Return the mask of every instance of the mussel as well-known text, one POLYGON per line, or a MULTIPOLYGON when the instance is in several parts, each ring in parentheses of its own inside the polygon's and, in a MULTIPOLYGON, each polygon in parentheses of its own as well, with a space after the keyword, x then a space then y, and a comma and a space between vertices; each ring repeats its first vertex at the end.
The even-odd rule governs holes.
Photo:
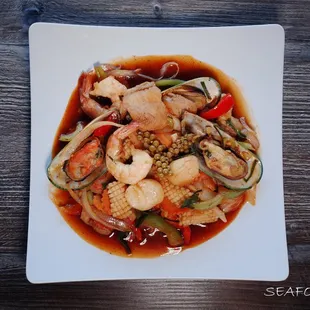
POLYGON ((69 178, 74 181, 82 181, 94 171, 98 168, 103 165, 104 159, 104 153, 99 139, 95 137, 90 137, 83 142, 80 146, 70 157, 67 161, 65 161, 63 169, 69 178))
POLYGON ((169 111, 175 116, 180 117, 184 110, 194 113, 206 107, 211 108, 215 106, 220 98, 221 94, 221 88, 218 82, 214 79, 210 77, 201 77, 181 83, 175 86, 171 87, 167 89, 162 92, 162 99, 169 111))
POLYGON ((202 118, 195 114, 184 112, 183 118, 181 123, 183 132, 191 132, 206 138, 200 139, 198 146, 196 143, 194 150, 199 161, 200 170, 222 183, 225 187, 237 190, 243 190, 248 189, 259 182, 262 176, 263 170, 262 163, 258 157, 250 151, 242 146, 238 141, 222 130, 215 124, 202 118))
POLYGON ((210 142, 206 139, 200 141, 199 146, 203 153, 204 158, 206 166, 212 171, 221 175, 228 179, 235 180, 241 179, 247 175, 248 169, 247 164, 243 160, 239 158, 233 153, 229 150, 225 150, 219 146, 210 142))

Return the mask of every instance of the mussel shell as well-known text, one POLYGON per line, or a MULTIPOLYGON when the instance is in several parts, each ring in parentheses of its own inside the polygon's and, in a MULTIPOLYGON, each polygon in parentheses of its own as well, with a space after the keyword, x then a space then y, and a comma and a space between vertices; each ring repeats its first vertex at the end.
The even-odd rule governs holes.
POLYGON ((94 171, 98 168, 102 166, 104 162, 104 153, 99 139, 95 137, 90 137, 83 141, 77 150, 71 155, 69 159, 65 161, 63 169, 66 174, 71 180, 80 182, 86 178, 94 171), (91 149, 86 151, 83 153, 86 148, 91 146, 91 149))
POLYGON ((248 169, 247 164, 243 160, 239 158, 233 153, 229 151, 223 149, 219 146, 212 143, 206 140, 200 141, 200 147, 203 151, 204 159, 207 166, 210 170, 221 175, 227 179, 236 180, 240 179, 246 176, 248 169))
MULTIPOLYGON (((200 94, 204 94, 206 99, 206 106, 210 108, 211 108, 216 105, 219 100, 221 96, 221 88, 219 83, 214 79, 210 77, 202 77, 194 79, 193 79, 177 85, 167 89, 162 92, 163 96, 167 95, 170 93, 177 93, 182 94, 182 89, 189 90, 190 88, 192 93, 194 88, 196 88, 200 94), (208 93, 207 95, 206 92, 203 86, 204 85, 205 85, 208 93)), ((186 97, 187 98, 192 100, 189 96, 189 92, 186 97)))

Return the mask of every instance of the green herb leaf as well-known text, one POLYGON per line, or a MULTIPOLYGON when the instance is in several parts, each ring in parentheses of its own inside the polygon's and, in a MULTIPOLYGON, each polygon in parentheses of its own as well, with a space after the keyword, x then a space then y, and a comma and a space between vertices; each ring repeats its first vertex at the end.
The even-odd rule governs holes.
POLYGON ((107 77, 107 73, 105 72, 101 66, 98 66, 94 68, 99 81, 100 81, 107 77))
POLYGON ((105 182, 100 185, 102 185, 102 189, 105 190, 107 187, 109 183, 110 182, 105 182))
POLYGON ((193 204, 197 203, 199 200, 199 195, 198 195, 201 190, 197 190, 199 191, 194 192, 192 196, 184 200, 181 206, 181 208, 193 208, 193 204))
POLYGON ((238 137, 242 139, 246 139, 246 135, 244 134, 234 126, 230 118, 226 120, 226 122, 236 133, 238 137))
POLYGON ((221 139, 221 145, 224 150, 225 146, 224 140, 219 128, 217 127, 219 126, 214 125, 214 127, 218 133, 221 139))
POLYGON ((212 99, 210 94, 209 91, 208 91, 204 81, 202 81, 201 84, 202 87, 205 95, 210 101, 212 99))

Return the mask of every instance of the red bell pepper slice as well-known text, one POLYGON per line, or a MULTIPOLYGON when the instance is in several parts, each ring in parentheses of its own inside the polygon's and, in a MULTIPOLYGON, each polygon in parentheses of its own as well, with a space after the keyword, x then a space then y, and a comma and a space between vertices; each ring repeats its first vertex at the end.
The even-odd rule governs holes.
POLYGON ((183 236, 184 244, 187 245, 190 243, 191 237, 191 230, 190 226, 184 226, 186 227, 182 227, 181 230, 183 236))
MULTIPOLYGON (((113 126, 109 125, 104 125, 104 126, 97 128, 93 133, 94 136, 97 137, 102 137, 108 134, 109 132, 113 126)), ((119 115, 117 112, 113 112, 107 117, 106 121, 115 122, 115 123, 119 123, 120 120, 119 115)))
POLYGON ((205 119, 212 119, 217 118, 222 115, 226 113, 233 107, 235 103, 233 98, 231 94, 226 94, 225 96, 221 98, 218 104, 213 108, 207 111, 202 111, 200 114, 201 117, 205 119))
POLYGON ((142 232, 140 228, 136 228, 135 226, 134 230, 134 234, 137 241, 140 242, 143 240, 142 232))

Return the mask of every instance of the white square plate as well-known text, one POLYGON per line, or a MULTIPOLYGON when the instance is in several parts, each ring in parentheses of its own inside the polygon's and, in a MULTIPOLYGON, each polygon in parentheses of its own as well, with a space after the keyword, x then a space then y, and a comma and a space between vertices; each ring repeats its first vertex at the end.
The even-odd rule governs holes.
POLYGON ((282 91, 284 44, 284 32, 282 27, 278 25, 210 28, 141 28, 95 27, 37 23, 30 27, 31 115, 31 179, 27 263, 27 278, 34 283, 113 279, 194 278, 261 280, 284 280, 288 275, 288 265, 284 209, 282 163, 282 91), (202 245, 185 251, 180 254, 150 259, 138 259, 117 257, 100 250, 81 239, 64 220, 48 197, 48 182, 45 169, 51 150, 54 136, 71 93, 76 85, 78 76, 82 70, 86 70, 98 61, 107 62, 120 56, 125 57, 152 54, 189 54, 200 60, 210 63, 237 80, 249 105, 260 135, 262 160, 264 165, 264 174, 258 189, 257 205, 253 207, 246 205, 232 224, 217 236, 202 245))

